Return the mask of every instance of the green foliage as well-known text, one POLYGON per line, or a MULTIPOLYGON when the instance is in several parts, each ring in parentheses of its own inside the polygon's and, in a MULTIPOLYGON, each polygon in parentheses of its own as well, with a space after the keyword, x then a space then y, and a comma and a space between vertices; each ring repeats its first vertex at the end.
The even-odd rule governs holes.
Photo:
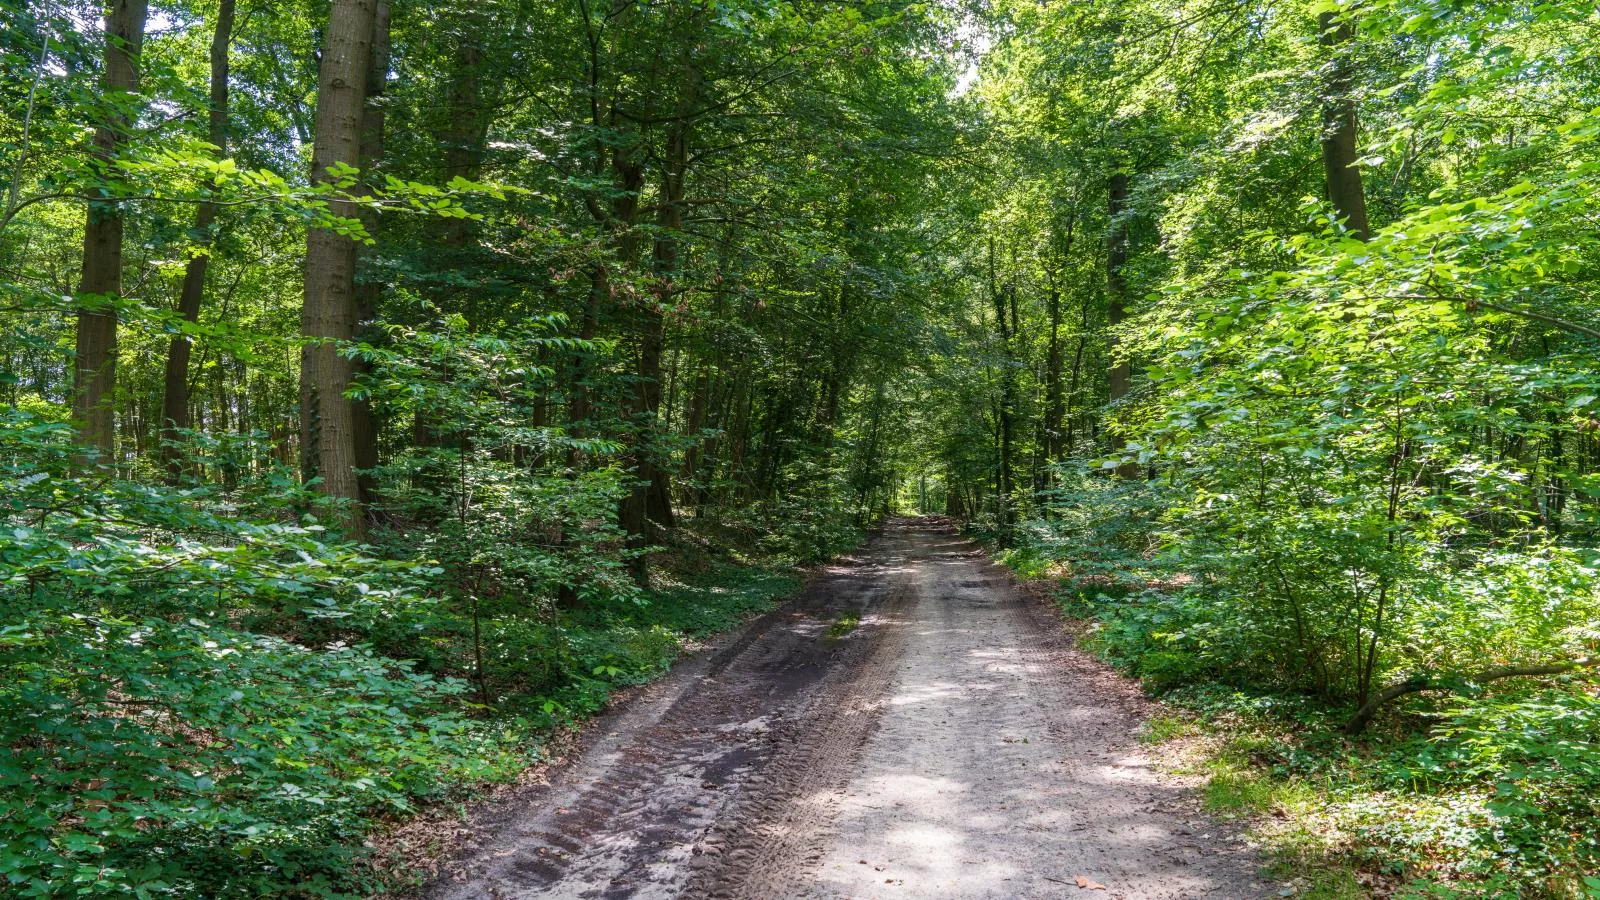
POLYGON ((438 797, 460 785, 515 772, 518 758, 498 738, 472 725, 446 706, 466 685, 411 673, 393 661, 348 646, 317 650, 208 623, 38 612, 6 626, 0 636, 8 679, 0 692, 8 753, 0 770, 0 822, 6 823, 0 873, 19 895, 257 896, 289 879, 303 880, 314 893, 346 887, 353 845, 376 814, 409 811, 417 801, 438 797))
MULTIPOLYGON (((67 427, 15 410, 0 420, 0 484, 6 485, 3 601, 8 614, 0 627, 0 747, 0 875, 18 896, 260 896, 285 890, 332 896, 378 888, 359 864, 362 838, 378 821, 516 774, 527 762, 532 735, 599 710, 615 685, 640 683, 663 672, 690 639, 733 626, 792 592, 797 582, 787 574, 714 562, 689 582, 641 595, 632 587, 613 595, 593 586, 583 609, 565 613, 533 601, 570 575, 539 562, 537 545, 496 544, 492 513, 466 533, 441 520, 434 554, 411 563, 384 562, 360 548, 327 541, 324 529, 293 514, 314 501, 281 472, 241 481, 231 490, 202 484, 171 488, 120 480, 103 469, 76 471, 67 427), (471 572, 485 618, 477 632, 498 713, 491 719, 471 718, 473 685, 459 677, 476 629, 462 606, 462 572, 471 572), (460 555, 463 540, 476 541, 475 553, 460 555)), ((539 506, 520 494, 517 502, 563 521, 614 514, 615 493, 564 488, 539 506)), ((216 442, 199 444, 196 465, 228 465, 238 450, 216 442)), ((490 509, 493 483, 476 485, 474 503, 490 509)))
POLYGON ((881 517, 911 508, 959 519, 1021 576, 1055 578, 1096 649, 1161 691, 1221 691, 1221 713, 1294 723, 1323 737, 1228 758, 1213 791, 1230 808, 1284 807, 1286 794, 1251 767, 1276 754, 1288 781, 1339 772, 1341 821, 1425 883, 1575 893, 1593 859, 1593 686, 1587 665, 1539 680, 1491 677, 1496 667, 1588 663, 1600 649, 1597 306, 1600 62, 1593 5, 1397 0, 1236 5, 1198 0, 1000 0, 978 5, 748 1, 622 4, 604 15, 511 1, 393 11, 387 77, 369 86, 362 157, 309 179, 322 8, 240 15, 231 37, 226 153, 208 142, 210 5, 167 5, 144 43, 138 92, 97 88, 105 47, 92 16, 50 5, 0 5, 0 402, 0 658, 8 664, 5 779, 52 790, 45 820, 0 812, 0 829, 43 850, 2 859, 32 893, 161 891, 219 896, 356 891, 349 854, 372 821, 514 768, 520 737, 599 710, 613 687, 654 677, 692 640, 767 608, 793 583, 777 572, 849 550, 881 517), (318 420, 299 385, 307 230, 331 231, 355 257, 338 350, 353 370, 352 404, 360 500, 319 497, 318 420), (79 312, 115 317, 114 447, 96 456, 71 446, 79 312), (1370 236, 1329 205, 1318 152, 1328 124, 1353 114, 1370 236), (120 213, 122 290, 75 296, 89 217, 120 213), (1374 716, 1368 774, 1329 736, 1351 709, 1408 685, 1374 716), (94 125, 131 123, 112 159, 90 152, 94 125), (192 262, 208 260, 198 314, 179 312, 192 262), (163 401, 181 389, 190 428, 167 429, 163 401), (367 546, 347 542, 334 524, 366 524, 367 546))
POLYGON ((418 616, 429 605, 416 589, 439 570, 424 564, 383 563, 349 545, 329 542, 314 521, 296 522, 291 508, 309 501, 279 472, 225 490, 207 485, 171 488, 120 480, 104 469, 75 470, 68 428, 15 410, 0 418, 0 483, 6 486, 0 591, 8 614, 0 627, 0 710, 6 755, 0 758, 0 875, 20 895, 257 896, 292 878, 323 894, 347 888, 353 846, 375 816, 403 811, 469 783, 507 776, 521 764, 516 745, 462 718, 455 699, 467 689, 461 681, 435 678, 359 645, 365 622, 418 616))

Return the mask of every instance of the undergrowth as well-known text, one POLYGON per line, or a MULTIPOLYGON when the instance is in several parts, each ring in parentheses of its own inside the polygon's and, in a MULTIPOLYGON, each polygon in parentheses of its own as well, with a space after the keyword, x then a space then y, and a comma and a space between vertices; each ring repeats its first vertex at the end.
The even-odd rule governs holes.
MULTIPOLYGON (((1019 576, 1039 581, 1076 626, 1083 646, 1140 681, 1170 711, 1147 722, 1141 736, 1204 780, 1203 803, 1215 815, 1245 819, 1281 878, 1309 897, 1600 897, 1600 692, 1581 670, 1552 677, 1485 683, 1439 681, 1442 689, 1401 696, 1357 736, 1346 733, 1355 701, 1332 676, 1322 685, 1294 677, 1295 646, 1229 591, 1245 567, 1204 571, 1163 518, 1157 487, 1086 477, 1061 493, 1049 519, 1022 523, 994 553, 1019 576)), ((1451 592, 1478 582, 1497 585, 1497 595, 1469 604, 1454 596, 1450 620, 1433 619, 1431 600, 1391 613, 1373 680, 1380 685, 1406 678, 1407 658, 1448 637, 1468 645, 1484 641, 1480 666, 1560 632, 1564 617, 1583 622, 1594 599, 1586 569, 1564 569, 1560 554, 1535 548, 1515 565, 1499 555, 1457 574, 1451 592), (1518 610, 1541 608, 1537 619, 1518 610)), ((1319 599, 1310 591, 1293 599, 1308 616, 1319 599)), ((1327 560, 1296 560, 1301 578, 1327 560)), ((1336 650, 1310 648, 1331 666, 1336 650)))

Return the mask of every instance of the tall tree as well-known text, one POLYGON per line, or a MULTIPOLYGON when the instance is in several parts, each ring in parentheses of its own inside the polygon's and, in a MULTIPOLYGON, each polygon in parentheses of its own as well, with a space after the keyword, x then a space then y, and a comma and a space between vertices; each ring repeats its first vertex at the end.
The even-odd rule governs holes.
MULTIPOLYGON (((181 456, 178 449, 181 433, 190 427, 189 369, 191 342, 185 335, 176 335, 170 340, 165 367, 161 426, 165 464, 170 476, 176 476, 181 456)), ((230 47, 235 15, 235 0, 220 0, 209 53, 210 73, 208 122, 208 140, 216 149, 220 158, 228 154, 228 114, 230 47)), ((178 304, 179 315, 187 322, 196 322, 204 299, 207 270, 211 255, 212 231, 218 208, 215 202, 206 200, 197 205, 193 229, 201 244, 186 266, 178 304)))
POLYGON ((1015 281, 1009 281, 1002 287, 998 280, 995 241, 990 235, 988 246, 989 279, 988 292, 993 305, 999 342, 1000 388, 996 413, 996 516, 1003 533, 1012 522, 1013 464, 1017 394, 1015 365, 1012 356, 1015 327, 1015 281), (1008 296, 1010 300, 1008 318, 1008 296))
MULTIPOLYGON (((109 456, 114 446, 114 409, 112 404, 116 382, 118 314, 113 304, 121 297, 124 219, 122 205, 110 197, 90 203, 83 238, 83 250, 79 295, 94 298, 92 304, 78 308, 74 364, 73 414, 78 423, 79 443, 109 456)), ((140 83, 140 59, 148 10, 146 0, 111 0, 104 16, 104 56, 102 82, 108 106, 94 133, 93 158, 103 180, 115 182, 114 163, 126 139, 131 120, 130 108, 140 83)), ((105 188, 103 194, 114 194, 115 188, 105 188)))
MULTIPOLYGON (((365 88, 360 156, 364 183, 370 187, 376 183, 376 172, 384 157, 386 119, 385 96, 391 59, 391 14, 388 0, 378 0, 373 21, 373 36, 365 88)), ((379 425, 370 401, 358 398, 352 405, 352 422, 360 499, 362 503, 371 503, 376 492, 376 482, 370 473, 379 463, 379 425)), ((355 314, 357 326, 376 317, 382 286, 378 275, 369 264, 355 287, 355 314)), ((369 210, 363 217, 363 225, 375 240, 378 236, 380 222, 375 212, 369 210)), ((363 373, 371 369, 367 363, 356 359, 353 363, 355 373, 363 373)), ((370 263, 370 256, 358 249, 358 268, 364 261, 370 263)), ((362 339, 372 339, 376 335, 362 334, 362 339)))
POLYGON ((1324 69, 1321 146, 1328 200, 1353 236, 1364 241, 1371 236, 1361 171, 1358 165, 1358 121, 1352 93, 1353 75, 1347 50, 1355 35, 1354 25, 1348 16, 1327 10, 1318 16, 1319 44, 1330 53, 1324 69))
MULTIPOLYGON (((300 401, 302 468, 306 475, 321 478, 319 490, 328 497, 353 503, 344 523, 351 535, 364 534, 364 516, 360 513, 354 414, 345 394, 351 383, 352 367, 336 345, 353 337, 357 315, 355 291, 356 241, 327 228, 313 228, 308 231, 301 324, 305 344, 301 352, 300 401)), ((333 0, 319 71, 312 180, 324 184, 336 182, 338 168, 359 166, 363 116, 378 0, 333 0)), ((349 200, 335 200, 330 204, 333 214, 353 218, 357 210, 349 200)))
MULTIPOLYGON (((665 310, 672 302, 681 273, 680 232, 684 224, 685 182, 689 165, 690 145, 701 79, 692 57, 692 41, 684 40, 680 51, 678 100, 668 128, 662 156, 656 220, 657 230, 652 246, 652 266, 656 296, 643 298, 639 312, 639 345, 636 360, 636 381, 633 411, 639 425, 633 453, 635 483, 623 505, 621 521, 636 546, 647 544, 650 522, 665 528, 673 525, 669 472, 658 445, 663 436, 659 421, 662 398, 662 361, 665 339, 665 310)), ((648 583, 647 558, 641 555, 634 558, 634 576, 642 584, 648 583)))
MULTIPOLYGON (((1127 263, 1129 234, 1128 215, 1129 176, 1120 169, 1109 175, 1107 193, 1107 212, 1109 227, 1106 254, 1106 300, 1107 322, 1114 329, 1128 317, 1127 285, 1124 270, 1127 263)), ((1130 392, 1132 380, 1132 362, 1127 357, 1116 353, 1117 339, 1114 331, 1111 337, 1113 357, 1108 376, 1108 401, 1114 404, 1130 392)), ((1122 463, 1116 470, 1120 477, 1134 477, 1137 468, 1129 463, 1122 463)), ((1123 447, 1122 439, 1114 434, 1111 443, 1114 450, 1123 447)))

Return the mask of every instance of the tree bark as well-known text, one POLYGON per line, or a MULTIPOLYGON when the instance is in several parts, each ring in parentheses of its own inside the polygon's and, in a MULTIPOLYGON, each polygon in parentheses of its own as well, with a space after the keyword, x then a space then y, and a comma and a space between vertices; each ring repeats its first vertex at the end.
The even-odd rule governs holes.
POLYGON ((1014 478, 1012 461, 1015 427, 1014 423, 1016 382, 1011 356, 1012 339, 1016 322, 1014 296, 1008 301, 1008 294, 1014 294, 1014 283, 1009 283, 1003 288, 999 285, 996 267, 995 242, 992 235, 989 240, 989 290, 995 313, 1001 354, 1000 395, 996 410, 996 450, 997 456, 996 475, 997 519, 1002 531, 1010 524, 1013 482, 1014 478))
MULTIPOLYGON (((187 336, 177 335, 170 340, 165 367, 161 431, 162 455, 169 480, 175 481, 181 474, 180 433, 190 427, 188 379, 191 344, 187 336)), ((220 0, 210 48, 210 73, 208 141, 217 148, 219 158, 226 158, 228 143, 230 45, 235 11, 235 0, 220 0)), ((217 214, 217 204, 208 201, 198 204, 193 228, 202 243, 196 254, 187 264, 179 298, 178 313, 185 322, 196 323, 202 304, 213 236, 211 230, 217 214)))
MULTIPOLYGON (((369 186, 377 183, 376 171, 384 158, 386 115, 384 97, 390 65, 390 9, 388 0, 378 0, 374 14, 372 44, 365 86, 360 152, 363 179, 369 186)), ((359 496, 362 504, 369 504, 375 499, 377 484, 371 472, 379 463, 379 424, 371 404, 367 399, 352 402, 352 415, 359 496)), ((368 326, 376 317, 383 284, 369 268, 355 286, 356 327, 361 330, 361 338, 368 343, 379 338, 368 326)), ((380 222, 376 212, 363 214, 363 225, 374 240, 379 236, 380 222)), ((351 362, 355 376, 366 374, 371 366, 364 361, 356 360, 351 362)), ((367 255, 364 248, 358 248, 357 261, 359 267, 367 255)))
MULTIPOLYGON (((1107 250, 1107 321, 1113 327, 1125 320, 1127 315, 1126 282, 1123 270, 1127 260, 1127 228, 1125 218, 1128 193, 1128 176, 1121 171, 1110 176, 1107 208, 1110 227, 1107 250)), ((1131 385, 1131 363, 1126 360, 1114 361, 1108 375, 1108 399, 1113 403, 1127 395, 1131 385)), ((1114 350, 1117 342, 1114 336, 1111 342, 1114 350)))
POLYGON ((1361 172, 1358 166, 1357 136, 1358 122, 1354 103, 1351 98, 1352 78, 1349 63, 1340 50, 1354 38, 1354 27, 1348 19, 1333 12, 1323 12, 1318 17, 1319 41, 1333 56, 1328 65, 1323 97, 1321 146, 1328 199, 1352 235, 1361 240, 1368 240, 1370 232, 1361 172))
POLYGON ((1059 332, 1061 324, 1060 290, 1052 286, 1048 299, 1049 333, 1045 367, 1044 420, 1042 431, 1042 447, 1046 465, 1056 462, 1060 454, 1062 443, 1064 408, 1062 375, 1063 355, 1059 332))
MULTIPOLYGON (((337 343, 352 339, 356 317, 354 282, 357 248, 353 239, 315 227, 308 232, 302 331, 307 343, 303 349, 300 392, 302 459, 307 474, 321 477, 320 491, 326 496, 351 503, 341 523, 354 538, 364 536, 364 518, 359 507, 359 487, 356 475, 355 430, 351 405, 344 395, 351 382, 351 365, 338 351, 337 343)), ((328 182, 328 168, 337 164, 359 166, 363 112, 377 0, 333 0, 320 68, 312 172, 313 182, 328 182)), ((334 215, 353 217, 356 211, 349 201, 333 201, 330 205, 334 215)))
POLYGON ((702 433, 705 429, 710 405, 713 385, 709 367, 701 363, 694 378, 686 419, 682 433, 689 441, 679 473, 680 484, 688 486, 688 494, 685 498, 686 505, 697 509, 704 501, 704 491, 696 482, 702 445, 702 433))
MULTIPOLYGON (((444 182, 457 178, 475 181, 481 174, 491 117, 484 101, 484 67, 481 29, 488 26, 472 15, 464 23, 463 33, 457 37, 444 99, 444 118, 435 136, 442 152, 444 182)), ((474 223, 469 219, 450 218, 442 220, 444 247, 455 250, 467 246, 471 240, 474 223)))
MULTIPOLYGON (((102 461, 108 461, 114 449, 114 401, 118 318, 115 308, 97 304, 78 309, 75 340, 73 410, 79 445, 100 451, 102 461)), ((115 301, 121 297, 123 222, 122 206, 114 200, 99 200, 89 204, 85 226, 79 294, 115 301)), ((148 10, 146 0, 111 0, 104 17, 105 45, 102 88, 119 102, 139 89, 141 52, 148 10)), ((129 122, 123 110, 113 110, 95 129, 92 157, 104 177, 115 178, 110 168, 125 140, 129 122)))

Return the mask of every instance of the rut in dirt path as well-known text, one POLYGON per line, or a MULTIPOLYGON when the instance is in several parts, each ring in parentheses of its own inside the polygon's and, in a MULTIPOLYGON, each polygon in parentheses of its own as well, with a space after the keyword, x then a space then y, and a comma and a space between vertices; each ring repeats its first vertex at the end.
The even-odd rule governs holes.
POLYGON ((945 528, 915 519, 894 521, 866 552, 829 569, 800 598, 752 624, 719 650, 692 662, 599 724, 597 739, 547 787, 482 811, 473 819, 477 840, 428 894, 435 898, 618 897, 1053 897, 1068 893, 1111 898, 1260 897, 1273 892, 1255 873, 1260 861, 1229 833, 1202 817, 1186 787, 1158 778, 1134 741, 1144 704, 1135 688, 1068 645, 1053 611, 1026 597, 972 544, 945 528), (843 636, 836 624, 854 619, 860 624, 843 636))

